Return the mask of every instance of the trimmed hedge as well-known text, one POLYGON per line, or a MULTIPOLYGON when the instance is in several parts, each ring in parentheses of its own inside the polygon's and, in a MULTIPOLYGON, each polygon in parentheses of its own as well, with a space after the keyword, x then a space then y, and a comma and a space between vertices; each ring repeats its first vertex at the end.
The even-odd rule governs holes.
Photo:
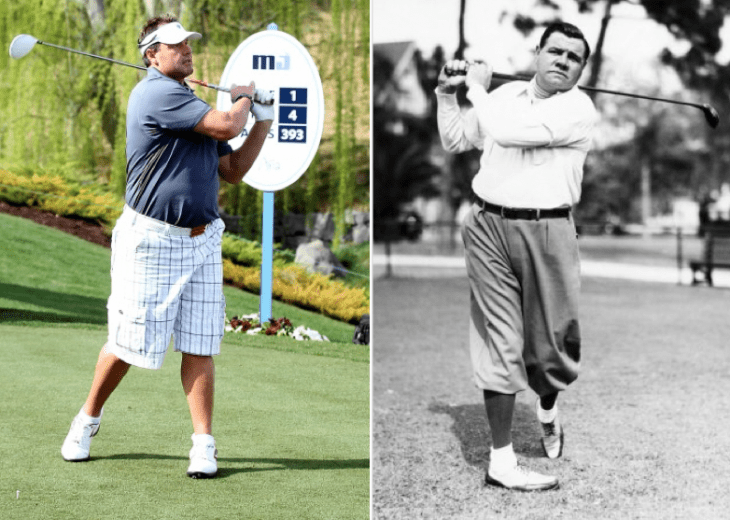
POLYGON ((0 169, 0 199, 16 205, 25 205, 52 212, 61 216, 77 217, 101 223, 108 227, 112 226, 121 214, 122 200, 113 194, 106 192, 102 192, 100 188, 81 187, 70 184, 59 175, 35 174, 24 176, 0 169))
MULTIPOLYGON (((227 233, 223 235, 222 244, 222 252, 224 258, 229 258, 237 264, 247 267, 254 267, 260 265, 262 256, 262 248, 261 243, 238 237, 227 233)), ((273 258, 273 265, 281 267, 294 261, 294 257, 290 252, 274 251, 273 258)))
MULTIPOLYGON (((284 266, 273 266, 272 296, 276 299, 305 309, 317 311, 326 316, 356 325, 362 316, 370 313, 368 299, 363 289, 347 287, 342 283, 320 273, 310 273, 301 266, 291 264, 284 266)), ((251 292, 260 292, 261 271, 259 267, 248 267, 237 265, 228 259, 223 259, 224 281, 251 292)))

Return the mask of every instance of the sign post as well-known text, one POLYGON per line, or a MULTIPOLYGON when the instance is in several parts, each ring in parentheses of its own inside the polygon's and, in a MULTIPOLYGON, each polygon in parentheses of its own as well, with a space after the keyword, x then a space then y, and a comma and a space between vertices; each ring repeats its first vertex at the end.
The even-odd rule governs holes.
MULTIPOLYGON (((324 99, 321 81, 317 68, 311 56, 303 45, 289 34, 278 31, 278 27, 272 23, 266 30, 253 34, 238 46, 227 63, 221 79, 221 85, 229 88, 233 85, 247 85, 254 80, 257 88, 275 92, 275 118, 266 141, 258 158, 243 180, 252 187, 263 192, 261 289, 260 308, 260 320, 262 324, 271 319, 273 279, 273 242, 274 192, 291 185, 305 172, 317 152, 322 134, 324 122, 324 99)), ((250 116, 242 134, 228 142, 235 149, 241 146, 254 122, 250 116)), ((217 109, 227 111, 232 105, 229 93, 218 92, 217 109)))

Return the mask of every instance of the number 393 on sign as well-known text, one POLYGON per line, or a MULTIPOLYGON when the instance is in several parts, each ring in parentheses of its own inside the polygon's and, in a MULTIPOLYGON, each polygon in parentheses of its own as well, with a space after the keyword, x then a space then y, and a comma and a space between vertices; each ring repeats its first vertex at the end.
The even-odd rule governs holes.
POLYGON ((306 143, 306 127, 296 126, 291 126, 279 125, 279 133, 278 142, 306 143))

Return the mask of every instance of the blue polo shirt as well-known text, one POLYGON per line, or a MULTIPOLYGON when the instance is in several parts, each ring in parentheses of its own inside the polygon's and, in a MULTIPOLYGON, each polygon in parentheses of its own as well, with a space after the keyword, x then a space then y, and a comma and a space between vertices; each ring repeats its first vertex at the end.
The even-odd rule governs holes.
POLYGON ((192 89, 166 76, 154 67, 150 67, 145 78, 131 91, 127 109, 126 132, 127 181, 125 200, 132 209, 144 215, 181 227, 194 227, 218 219, 218 165, 219 157, 233 153, 230 145, 192 131, 211 107, 193 93, 192 89))

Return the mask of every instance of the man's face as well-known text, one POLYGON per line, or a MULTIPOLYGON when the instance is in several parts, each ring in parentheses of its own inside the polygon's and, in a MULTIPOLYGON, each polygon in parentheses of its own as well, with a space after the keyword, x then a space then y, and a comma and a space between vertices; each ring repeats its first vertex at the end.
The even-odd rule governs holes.
POLYGON ((161 43, 158 50, 150 59, 150 63, 167 76, 178 81, 182 82, 185 78, 193 73, 192 50, 188 44, 188 39, 178 44, 167 44, 161 43))
POLYGON ((584 55, 585 51, 584 43, 581 39, 571 38, 559 32, 553 32, 548 38, 543 47, 538 49, 536 59, 536 81, 541 88, 552 94, 556 92, 569 90, 577 83, 585 65, 584 55))

